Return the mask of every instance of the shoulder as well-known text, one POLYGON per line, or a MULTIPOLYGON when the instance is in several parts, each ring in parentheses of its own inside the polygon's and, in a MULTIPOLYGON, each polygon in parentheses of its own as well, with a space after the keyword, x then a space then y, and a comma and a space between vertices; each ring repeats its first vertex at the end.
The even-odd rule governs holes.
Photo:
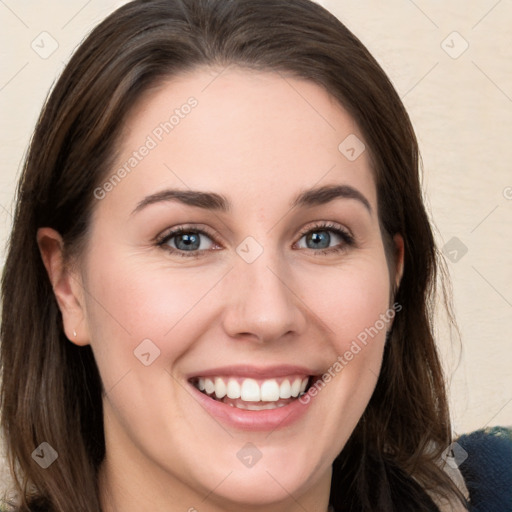
POLYGON ((512 509, 512 427, 493 427, 479 430, 459 436, 454 444, 459 451, 459 468, 468 489, 472 505, 475 509, 499 511, 512 509))

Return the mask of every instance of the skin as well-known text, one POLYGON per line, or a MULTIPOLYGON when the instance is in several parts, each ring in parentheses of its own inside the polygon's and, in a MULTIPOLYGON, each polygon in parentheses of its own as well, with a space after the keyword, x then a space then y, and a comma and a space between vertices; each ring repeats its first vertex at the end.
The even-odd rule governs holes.
POLYGON ((350 133, 364 140, 352 118, 324 89, 310 82, 270 72, 257 72, 231 67, 226 70, 198 69, 173 79, 148 92, 135 107, 126 124, 116 169, 124 163, 153 130, 192 95, 199 103, 109 194, 96 202, 86 249, 75 266, 63 266, 61 236, 50 228, 39 229, 38 242, 62 313, 66 334, 75 345, 91 344, 106 392, 103 399, 107 455, 99 478, 103 504, 106 511, 243 511, 327 511, 332 463, 355 427, 372 394, 381 365, 386 329, 382 329, 315 397, 305 415, 291 425, 264 433, 232 428, 213 418, 190 394, 186 376, 213 367, 242 364, 264 366, 287 364, 305 365, 319 375, 327 371, 361 331, 371 326, 389 309, 391 288, 402 278, 403 241, 395 235, 397 258, 389 268, 378 223, 376 190, 367 150, 351 162, 337 148, 350 133), (132 213, 143 198, 168 188, 191 189, 224 194, 233 204, 230 212, 213 212, 171 201, 157 203, 132 213), (182 225, 208 228, 214 237, 201 236, 200 258, 176 256, 154 242, 156 236, 182 225), (371 213, 359 200, 343 198, 312 207, 289 208, 291 200, 304 189, 333 184, 355 187, 369 202, 371 213), (323 220, 350 231, 356 242, 351 246, 330 231, 330 247, 342 246, 341 252, 322 254, 301 233, 323 220), (150 366, 144 366, 133 354, 143 339, 151 339, 161 353, 150 366), (264 250, 256 260, 248 264, 235 250, 250 235, 264 250), (249 441, 263 454, 254 467, 246 468, 235 455, 249 441))

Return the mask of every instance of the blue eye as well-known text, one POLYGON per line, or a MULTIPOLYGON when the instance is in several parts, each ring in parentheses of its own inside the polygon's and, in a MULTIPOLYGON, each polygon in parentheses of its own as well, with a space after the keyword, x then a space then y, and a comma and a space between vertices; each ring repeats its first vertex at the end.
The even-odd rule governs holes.
POLYGON ((321 223, 309 229, 303 233, 299 243, 304 237, 306 240, 306 249, 312 249, 321 254, 336 253, 347 249, 347 246, 351 246, 354 245, 354 238, 347 231, 329 223, 321 223), (336 245, 330 246, 332 240, 337 238, 341 240, 341 246, 339 240, 336 245), (330 234, 334 232, 334 237, 330 234))
POLYGON ((158 241, 158 245, 164 248, 173 254, 177 254, 186 257, 197 257, 201 255, 201 252, 208 250, 202 242, 201 237, 205 237, 212 240, 208 233, 203 230, 197 229, 191 229, 180 227, 166 234, 162 240, 158 241), (170 244, 173 242, 174 247, 170 244))
MULTIPOLYGON (((217 249, 212 249, 211 245, 216 245, 214 241, 213 236, 203 229, 189 228, 182 226, 169 232, 163 237, 157 241, 157 245, 170 253, 185 257, 202 257, 206 252, 217 249), (203 238, 210 240, 211 244, 205 243, 203 238)), ((330 254, 340 252, 355 244, 353 236, 347 231, 329 223, 321 223, 310 228, 302 233, 299 242, 306 237, 306 247, 298 247, 308 249, 317 254, 330 254), (335 245, 331 246, 333 240, 339 239, 335 245)))

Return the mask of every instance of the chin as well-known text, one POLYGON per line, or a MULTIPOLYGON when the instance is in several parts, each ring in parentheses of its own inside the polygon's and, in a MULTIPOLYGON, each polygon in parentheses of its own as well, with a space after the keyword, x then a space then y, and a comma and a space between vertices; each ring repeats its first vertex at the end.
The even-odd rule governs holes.
POLYGON ((215 502, 231 502, 239 507, 247 508, 275 504, 289 500, 291 494, 296 500, 307 487, 308 479, 301 474, 287 474, 280 471, 252 468, 251 470, 238 470, 226 473, 224 482, 215 489, 214 494, 209 499, 215 502))
MULTIPOLYGON (((235 510, 246 510, 253 506, 267 506, 290 500, 290 495, 297 499, 321 477, 323 471, 330 470, 330 464, 324 468, 314 464, 311 454, 297 447, 268 448, 262 447, 260 458, 249 461, 253 466, 246 466, 238 459, 247 453, 257 456, 256 448, 246 445, 244 452, 238 448, 239 442, 235 442, 238 452, 234 460, 223 456, 224 460, 206 464, 210 468, 215 468, 214 472, 209 472, 208 482, 204 482, 204 487, 215 490, 207 500, 220 503, 232 502, 235 510)), ((230 448, 226 445, 226 453, 232 453, 230 448)))

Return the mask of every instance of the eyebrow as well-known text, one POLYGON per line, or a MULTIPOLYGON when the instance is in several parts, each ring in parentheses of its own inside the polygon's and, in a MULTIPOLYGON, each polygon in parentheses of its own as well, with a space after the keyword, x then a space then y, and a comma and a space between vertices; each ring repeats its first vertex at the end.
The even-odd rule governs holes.
MULTIPOLYGON (((137 207, 132 211, 132 215, 155 203, 175 201, 186 205, 213 211, 225 213, 229 212, 232 208, 232 204, 226 196, 217 193, 189 190, 168 189, 148 196, 138 203, 137 207)), ((290 205, 291 208, 302 207, 312 207, 322 205, 330 202, 336 199, 353 199, 359 201, 372 215, 372 208, 369 202, 361 192, 354 188, 348 185, 329 185, 303 191, 294 199, 290 205)))

